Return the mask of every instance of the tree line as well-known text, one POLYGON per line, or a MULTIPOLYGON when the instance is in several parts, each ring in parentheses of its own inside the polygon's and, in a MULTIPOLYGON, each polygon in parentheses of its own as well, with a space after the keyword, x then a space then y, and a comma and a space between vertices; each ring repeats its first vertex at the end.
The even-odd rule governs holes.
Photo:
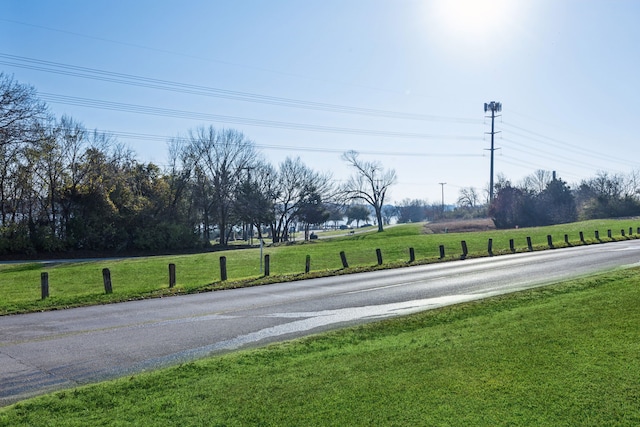
POLYGON ((353 168, 354 175, 342 186, 334 185, 331 174, 315 171, 297 158, 288 157, 276 167, 266 162, 253 141, 237 130, 200 126, 174 138, 168 144, 168 165, 162 168, 152 163, 140 162, 132 151, 107 132, 89 131, 77 120, 69 116, 54 117, 33 87, 18 82, 11 76, 0 72, 0 254, 50 252, 78 250, 110 252, 176 250, 207 246, 216 241, 225 247, 235 235, 263 237, 266 232, 275 243, 289 240, 293 229, 303 229, 308 238, 310 225, 344 218, 347 207, 355 203, 368 204, 378 220, 379 231, 383 229, 382 209, 388 188, 396 182, 395 170, 386 171, 376 162, 363 161, 356 152, 346 152, 342 159, 353 168))
POLYGON ((488 188, 483 192, 473 187, 460 188, 456 206, 445 208, 439 203, 430 203, 417 199, 406 199, 396 205, 394 213, 398 222, 406 223, 444 219, 467 219, 479 217, 490 217, 497 228, 531 227, 566 223, 581 220, 640 216, 640 172, 634 170, 628 174, 613 174, 602 171, 597 173, 595 177, 585 179, 571 186, 551 171, 537 170, 519 183, 513 183, 504 176, 499 176, 494 187, 495 198, 490 202, 488 188))

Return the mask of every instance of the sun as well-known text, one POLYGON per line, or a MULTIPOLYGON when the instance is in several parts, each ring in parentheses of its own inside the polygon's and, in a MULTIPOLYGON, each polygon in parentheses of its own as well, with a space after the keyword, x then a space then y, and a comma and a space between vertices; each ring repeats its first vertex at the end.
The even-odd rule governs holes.
POLYGON ((516 0, 493 0, 489 1, 475 0, 433 0, 428 3, 428 22, 432 35, 448 43, 448 47, 483 48, 508 39, 509 29, 517 19, 522 1, 516 0))

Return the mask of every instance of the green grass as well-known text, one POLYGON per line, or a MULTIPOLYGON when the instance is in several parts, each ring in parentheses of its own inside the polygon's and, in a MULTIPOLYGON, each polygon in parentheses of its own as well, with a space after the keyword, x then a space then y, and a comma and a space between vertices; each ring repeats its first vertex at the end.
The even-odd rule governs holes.
POLYGON ((88 425, 155 426, 323 426, 640 426, 640 269, 629 269, 480 301, 457 305, 254 350, 239 352, 114 381, 54 393, 0 409, 0 426, 73 426, 88 425))
POLYGON ((600 220, 546 227, 511 230, 497 230, 459 234, 422 234, 423 224, 410 224, 391 227, 381 233, 373 232, 266 247, 263 253, 270 255, 271 277, 264 278, 260 270, 261 258, 259 249, 233 250, 192 255, 145 257, 132 259, 62 264, 45 266, 40 264, 0 265, 0 315, 114 302, 184 293, 198 292, 233 287, 258 285, 268 283, 382 268, 406 267, 409 259, 409 248, 415 248, 416 263, 439 262, 439 245, 445 246, 445 260, 459 259, 461 254, 461 240, 466 240, 470 257, 486 256, 488 238, 493 239, 493 252, 497 255, 509 253, 509 239, 514 239, 517 252, 527 251, 526 236, 531 237, 535 250, 547 248, 547 235, 552 235, 555 247, 565 247, 564 235, 568 233, 571 245, 580 245, 579 232, 583 231, 587 244, 596 243, 594 230, 599 230, 602 241, 621 240, 628 238, 629 227, 635 232, 640 224, 638 219, 622 220, 600 220), (40 274, 45 271, 49 274, 50 299, 40 300, 40 274), (105 296, 101 270, 110 268, 114 293, 105 296), (168 288, 168 263, 177 264, 177 286, 172 289, 168 288), (228 280, 221 283, 219 261, 221 255, 227 256, 228 280), (311 274, 304 275, 306 255, 311 256, 311 274), (339 254, 345 252, 350 268, 344 271, 339 254), (377 267, 376 248, 382 249, 383 267, 377 267), (612 230, 612 239, 607 238, 607 230, 612 230), (621 237, 622 228, 627 236, 621 237))

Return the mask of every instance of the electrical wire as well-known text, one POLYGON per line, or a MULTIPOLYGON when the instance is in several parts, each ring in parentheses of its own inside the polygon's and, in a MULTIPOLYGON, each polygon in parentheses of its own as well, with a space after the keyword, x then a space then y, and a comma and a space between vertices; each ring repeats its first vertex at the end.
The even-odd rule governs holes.
POLYGON ((372 136, 395 138, 420 139, 458 140, 479 140, 478 136, 442 135, 361 129, 326 126, 275 121, 203 113, 172 109, 106 101, 47 93, 39 93, 40 97, 46 102, 109 110, 121 112, 134 113, 175 118, 219 122, 252 126, 294 130, 372 136))
POLYGON ((6 60, 0 60, 0 64, 15 67, 82 78, 147 88, 247 102, 258 103, 277 106, 337 113, 410 120, 453 123, 462 124, 480 124, 482 120, 397 112, 324 103, 277 97, 245 92, 235 91, 144 77, 47 61, 0 53, 0 57, 6 60))

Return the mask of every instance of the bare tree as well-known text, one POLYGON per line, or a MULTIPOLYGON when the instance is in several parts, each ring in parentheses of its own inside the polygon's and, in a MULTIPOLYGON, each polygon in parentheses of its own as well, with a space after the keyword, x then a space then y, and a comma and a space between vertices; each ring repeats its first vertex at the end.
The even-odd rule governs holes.
POLYGON ((16 220, 19 214, 19 205, 24 206, 31 198, 31 189, 23 186, 32 182, 31 178, 27 180, 23 173, 33 171, 26 158, 26 148, 37 140, 38 130, 41 121, 47 118, 46 104, 38 99, 34 88, 17 82, 12 77, 0 72, 0 225, 6 225, 8 221, 12 222, 16 220))
POLYGON ((543 192, 546 188, 548 184, 552 181, 553 177, 553 173, 549 171, 538 169, 532 174, 524 178, 522 185, 523 189, 533 192, 535 194, 539 194, 543 192))
POLYGON ((271 227, 273 241, 277 242, 287 240, 290 228, 300 216, 301 210, 307 206, 311 195, 318 196, 321 201, 327 201, 331 196, 333 191, 331 183, 331 175, 314 171, 305 165, 299 158, 294 159, 288 158, 280 164, 279 169, 270 189, 274 202, 275 217, 271 227))
POLYGON ((355 174, 350 177, 342 189, 343 194, 347 199, 354 200, 361 200, 373 207, 376 216, 379 232, 383 231, 383 226, 382 209, 387 192, 391 185, 395 184, 397 179, 395 170, 384 170, 378 162, 369 162, 360 160, 356 151, 348 151, 342 155, 343 160, 347 162, 351 167, 355 169, 355 174))
MULTIPOLYGON (((202 127, 190 132, 190 149, 196 171, 202 174, 203 180, 210 183, 212 209, 215 211, 215 220, 218 224, 220 235, 220 243, 225 246, 229 240, 231 228, 234 224, 231 216, 233 212, 235 197, 242 182, 243 171, 248 167, 252 167, 258 158, 253 141, 247 139, 241 132, 230 129, 217 130, 211 126, 207 128, 202 127)), ((208 195, 202 195, 206 199, 208 195)))
POLYGON ((460 207, 464 208, 473 209, 477 207, 480 200, 480 196, 476 188, 472 187, 467 187, 460 189, 458 198, 457 203, 460 207))
POLYGON ((35 89, 33 87, 16 82, 12 77, 0 72, 0 147, 9 144, 29 142, 32 141, 34 126, 47 116, 47 112, 46 104, 37 98, 35 89))

